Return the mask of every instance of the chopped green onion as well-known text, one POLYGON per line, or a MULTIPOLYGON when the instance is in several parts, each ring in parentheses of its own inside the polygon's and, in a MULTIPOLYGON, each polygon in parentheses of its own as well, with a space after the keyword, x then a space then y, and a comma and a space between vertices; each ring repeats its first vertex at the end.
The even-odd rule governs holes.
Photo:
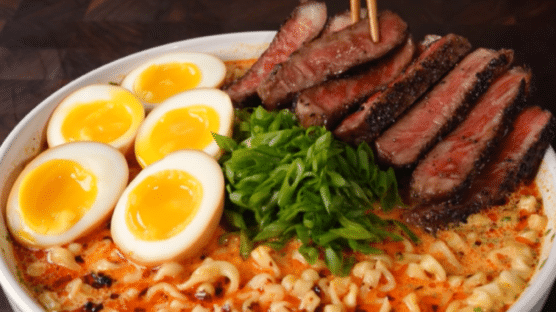
POLYGON ((334 138, 331 132, 322 127, 301 128, 298 124, 295 115, 287 110, 269 112, 259 106, 250 112, 243 110, 237 111, 240 121, 233 138, 213 134, 218 145, 227 152, 220 159, 226 179, 226 188, 229 196, 226 208, 226 219, 231 226, 240 230, 242 256, 246 256, 253 244, 262 243, 281 249, 292 237, 297 237, 303 245, 298 250, 310 264, 322 256, 331 272, 337 275, 348 274, 355 260, 349 256, 349 249, 367 254, 381 252, 370 244, 389 239, 400 241, 402 232, 415 242, 419 239, 401 222, 381 219, 371 211, 377 202, 385 212, 403 204, 398 193, 396 178, 393 169, 381 170, 375 164, 372 150, 365 142, 355 148, 334 138))

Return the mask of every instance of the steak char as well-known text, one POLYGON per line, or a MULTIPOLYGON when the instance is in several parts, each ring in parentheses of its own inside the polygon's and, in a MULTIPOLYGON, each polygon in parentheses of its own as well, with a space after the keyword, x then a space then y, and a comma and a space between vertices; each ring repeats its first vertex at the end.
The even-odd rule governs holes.
POLYGON ((349 143, 356 144, 363 142, 370 143, 379 136, 384 129, 389 126, 409 107, 470 51, 471 46, 468 40, 458 35, 449 34, 429 44, 414 62, 384 90, 377 92, 362 104, 357 111, 346 117, 333 132, 337 137, 349 143))
POLYGON ((325 126, 329 129, 333 129, 337 124, 343 118, 369 96, 385 86, 401 73, 406 66, 410 63, 413 58, 416 49, 412 39, 408 38, 407 42, 393 53, 370 68, 365 72, 347 77, 330 80, 316 86, 301 91, 294 103, 295 111, 301 125, 305 127, 314 126, 325 126))
POLYGON ((508 128, 516 114, 523 105, 528 92, 531 76, 530 71, 520 68, 514 68, 495 81, 471 111, 466 119, 453 131, 434 147, 419 163, 413 172, 410 187, 410 196, 419 202, 427 202, 440 201, 455 197, 468 186, 486 162, 488 155, 492 153, 500 139, 508 128))
POLYGON ((461 122, 470 108, 487 89, 493 80, 508 69, 513 59, 513 51, 509 50, 496 51, 483 48, 479 48, 461 61, 448 75, 418 102, 404 115, 382 134, 375 142, 376 151, 379 161, 384 164, 398 168, 408 169, 414 166, 421 157, 448 132, 461 122))
POLYGON ((521 182, 528 183, 536 174, 537 170, 549 144, 555 135, 556 120, 551 113, 536 106, 532 106, 522 111, 516 119, 510 132, 500 144, 500 148, 472 184, 471 188, 467 191, 464 200, 459 203, 449 201, 433 205, 421 205, 411 210, 404 215, 405 221, 419 226, 430 232, 434 232, 445 227, 451 223, 463 222, 468 216, 481 210, 491 205, 503 203, 507 195, 516 190, 521 182))
POLYGON ((381 41, 377 43, 373 42, 369 34, 369 27, 368 20, 363 20, 339 31, 327 34, 306 44, 296 51, 284 62, 277 66, 271 75, 258 86, 257 92, 266 108, 270 110, 290 105, 296 93, 302 90, 322 82, 331 77, 339 75, 355 66, 378 59, 404 42, 407 37, 407 24, 397 15, 388 11, 380 13, 379 20, 381 41))
POLYGON ((290 16, 284 23, 278 31, 269 46, 247 72, 240 78, 223 89, 228 94, 236 105, 241 106, 252 100, 257 98, 256 90, 259 84, 270 75, 275 65, 279 64, 285 61, 291 54, 305 43, 312 40, 320 34, 327 20, 327 10, 326 6, 323 2, 309 1, 296 7, 290 16))

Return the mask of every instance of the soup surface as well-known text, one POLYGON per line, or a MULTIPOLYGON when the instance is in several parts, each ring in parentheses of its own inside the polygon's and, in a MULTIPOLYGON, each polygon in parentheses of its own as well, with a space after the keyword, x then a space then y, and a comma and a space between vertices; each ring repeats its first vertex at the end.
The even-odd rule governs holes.
MULTIPOLYGON (((301 243, 294 240, 278 251, 265 246, 257 246, 246 260, 240 256, 240 239, 220 226, 200 256, 194 258, 150 267, 137 264, 126 258, 118 249, 111 238, 110 225, 105 223, 91 234, 66 245, 45 249, 33 249, 14 243, 15 252, 22 282, 27 286, 46 310, 57 311, 327 311, 506 311, 524 289, 539 261, 540 239, 545 234, 546 220, 538 187, 534 184, 521 186, 504 205, 492 207, 482 213, 470 216, 467 223, 449 228, 433 236, 415 228, 410 229, 420 237, 420 243, 413 243, 408 239, 398 242, 390 241, 373 246, 385 252, 371 255, 354 254, 355 264, 347 276, 333 276, 322 261, 310 265, 297 250, 301 243)), ((254 60, 228 62, 228 81, 243 74, 254 60)), ((135 162, 129 162, 132 177, 141 169, 135 162)), ((400 219, 398 209, 382 217, 400 219)))

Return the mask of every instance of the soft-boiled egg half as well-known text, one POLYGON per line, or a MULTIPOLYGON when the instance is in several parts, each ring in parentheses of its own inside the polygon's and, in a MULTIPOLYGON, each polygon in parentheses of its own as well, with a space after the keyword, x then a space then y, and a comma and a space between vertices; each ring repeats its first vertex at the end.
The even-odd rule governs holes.
POLYGON ((138 131, 135 143, 135 155, 139 163, 143 168, 172 152, 185 149, 192 149, 201 150, 216 158, 221 154, 221 150, 214 139, 212 132, 226 137, 232 134, 234 110, 229 96, 224 92, 218 89, 208 88, 202 88, 186 91, 170 98, 151 111, 145 119, 138 131))
POLYGON ((66 97, 55 109, 49 121, 47 128, 47 140, 50 148, 64 143, 78 141, 95 141, 109 144, 119 149, 124 153, 131 149, 138 129, 145 116, 145 110, 139 99, 128 90, 118 86, 106 84, 107 85, 97 84, 81 88, 66 97))
POLYGON ((139 263, 148 264, 156 264, 166 261, 196 255, 208 242, 222 215, 224 200, 224 179, 221 167, 213 157, 201 151, 195 150, 182 150, 170 154, 142 170, 126 188, 116 206, 111 221, 111 232, 113 240, 122 252, 139 263))
POLYGON ((74 142, 57 146, 44 151, 36 157, 25 167, 16 180, 9 194, 6 211, 7 225, 14 238, 27 246, 46 247, 68 243, 92 230, 109 217, 128 181, 128 165, 122 153, 107 144, 95 142, 74 142))
POLYGON ((121 85, 136 94, 143 102, 148 111, 170 97, 187 90, 198 88, 217 88, 223 83, 226 72, 226 67, 222 60, 210 54, 189 52, 183 52, 179 53, 170 53, 148 61, 138 67, 129 73, 123 80, 121 85))

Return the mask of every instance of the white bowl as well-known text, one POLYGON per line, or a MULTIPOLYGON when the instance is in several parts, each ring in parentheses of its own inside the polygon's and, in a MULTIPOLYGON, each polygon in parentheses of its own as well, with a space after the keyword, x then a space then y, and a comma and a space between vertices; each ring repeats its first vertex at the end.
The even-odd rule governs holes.
MULTIPOLYGON (((13 130, 0 147, 0 204, 3 212, 0 218, 0 248, 2 255, 0 262, 0 283, 13 309, 17 311, 44 311, 41 307, 25 288, 19 283, 11 244, 5 223, 5 206, 11 186, 25 164, 46 146, 46 125, 51 114, 60 101, 77 88, 96 83, 121 82, 125 75, 146 60, 169 52, 186 51, 211 53, 225 60, 252 58, 258 57, 275 35, 274 31, 260 31, 219 35, 199 38, 169 44, 136 53, 103 66, 71 82, 47 98, 29 113, 13 130)), ((550 291, 556 275, 556 247, 552 244, 551 234, 545 236, 540 261, 543 265, 537 269, 529 285, 509 311, 513 312, 532 311, 540 311, 550 291)), ((549 219, 547 227, 551 233, 555 233, 556 217, 556 156, 553 149, 549 148, 545 155, 536 179, 542 193, 546 213, 549 219)))

